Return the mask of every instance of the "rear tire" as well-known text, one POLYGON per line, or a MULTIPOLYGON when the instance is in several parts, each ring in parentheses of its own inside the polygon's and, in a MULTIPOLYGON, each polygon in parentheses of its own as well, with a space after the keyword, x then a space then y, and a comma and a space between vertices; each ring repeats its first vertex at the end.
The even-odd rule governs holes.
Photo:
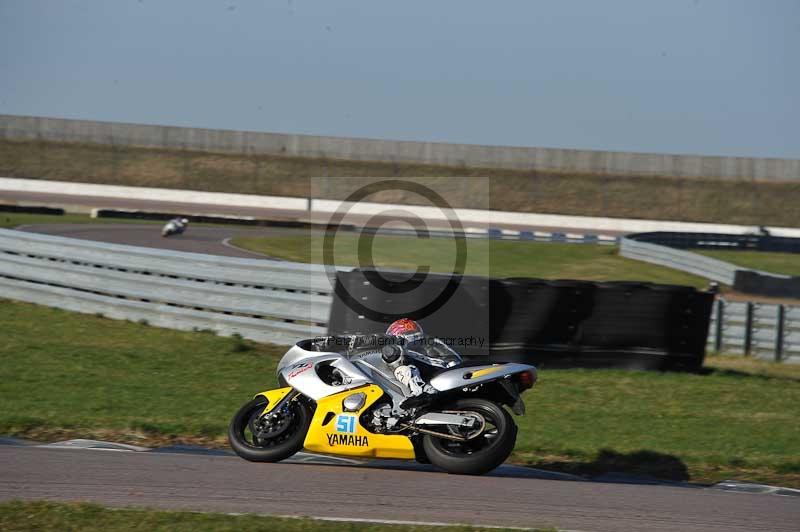
POLYGON ((300 399, 289 402, 289 415, 282 419, 281 423, 273 433, 263 432, 260 436, 252 431, 259 421, 261 413, 267 405, 267 400, 262 395, 245 404, 235 415, 229 426, 229 440, 231 447, 237 455, 249 461, 258 462, 275 462, 283 460, 293 455, 302 448, 312 417, 311 409, 300 399))
POLYGON ((475 438, 464 442, 457 442, 426 434, 423 439, 423 447, 427 457, 433 465, 451 473, 457 474, 480 475, 493 470, 505 461, 514 449, 516 440, 517 428, 509 413, 503 408, 495 403, 484 399, 471 398, 459 400, 446 406, 445 410, 470 411, 478 413, 486 419, 486 426, 483 433, 475 438))

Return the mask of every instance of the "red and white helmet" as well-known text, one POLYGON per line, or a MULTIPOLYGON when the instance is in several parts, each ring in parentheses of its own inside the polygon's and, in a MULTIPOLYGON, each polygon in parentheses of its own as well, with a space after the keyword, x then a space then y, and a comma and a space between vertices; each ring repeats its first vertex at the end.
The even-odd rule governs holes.
POLYGON ((388 335, 402 337, 409 343, 421 340, 424 336, 423 330, 419 323, 413 320, 406 318, 402 318, 392 323, 387 329, 386 334, 388 335))

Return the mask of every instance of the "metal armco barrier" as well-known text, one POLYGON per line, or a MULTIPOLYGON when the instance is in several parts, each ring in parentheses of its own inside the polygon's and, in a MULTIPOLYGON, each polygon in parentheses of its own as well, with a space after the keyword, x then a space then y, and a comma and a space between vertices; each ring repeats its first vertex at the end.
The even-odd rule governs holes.
POLYGON ((150 275, 160 275, 196 281, 206 281, 251 287, 273 288, 285 290, 289 289, 307 292, 330 293, 331 287, 322 266, 278 261, 234 258, 123 245, 0 229, 0 251, 57 260, 96 265, 105 268, 150 275))
POLYGON ((734 287, 737 291, 749 294, 776 297, 800 298, 800 277, 795 277, 752 269, 688 251, 686 249, 709 249, 771 251, 800 254, 800 238, 776 237, 769 235, 734 235, 707 233, 652 232, 629 235, 621 239, 620 254, 625 257, 657 264, 680 270, 713 280, 734 287))
POLYGON ((728 285, 734 285, 736 271, 741 268, 733 264, 687 251, 647 242, 640 242, 628 237, 621 238, 620 255, 633 259, 652 263, 687 272, 728 285))
POLYGON ((719 298, 714 304, 708 343, 709 350, 727 354, 750 356, 777 361, 800 362, 800 307, 748 302, 730 302, 719 298))
POLYGON ((209 329, 224 335, 238 334, 254 340, 288 345, 301 338, 325 334, 331 305, 331 285, 322 266, 266 260, 231 258, 120 245, 0 229, 0 296, 85 313, 100 313, 110 318, 142 321, 164 327, 187 330, 209 329))

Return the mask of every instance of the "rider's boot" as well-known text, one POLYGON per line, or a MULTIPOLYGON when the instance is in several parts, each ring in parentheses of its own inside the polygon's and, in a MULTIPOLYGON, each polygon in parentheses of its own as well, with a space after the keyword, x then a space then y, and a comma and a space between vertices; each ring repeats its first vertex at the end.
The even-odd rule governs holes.
POLYGON ((436 390, 423 380, 417 367, 409 364, 397 367, 393 375, 407 388, 410 396, 399 406, 404 410, 425 406, 431 403, 436 390))
POLYGON ((400 404, 400 408, 407 411, 410 410, 424 407, 429 405, 433 403, 434 399, 434 395, 430 393, 424 393, 419 395, 410 397, 405 400, 400 404))

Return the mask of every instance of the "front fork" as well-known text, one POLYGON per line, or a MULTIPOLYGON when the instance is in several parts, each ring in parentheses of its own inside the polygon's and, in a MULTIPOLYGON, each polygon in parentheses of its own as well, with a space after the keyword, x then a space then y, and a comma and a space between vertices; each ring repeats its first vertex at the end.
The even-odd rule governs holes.
POLYGON ((277 409, 278 410, 282 408, 286 405, 300 393, 291 387, 285 387, 259 393, 255 397, 262 396, 267 400, 267 404, 261 414, 262 416, 277 409))

